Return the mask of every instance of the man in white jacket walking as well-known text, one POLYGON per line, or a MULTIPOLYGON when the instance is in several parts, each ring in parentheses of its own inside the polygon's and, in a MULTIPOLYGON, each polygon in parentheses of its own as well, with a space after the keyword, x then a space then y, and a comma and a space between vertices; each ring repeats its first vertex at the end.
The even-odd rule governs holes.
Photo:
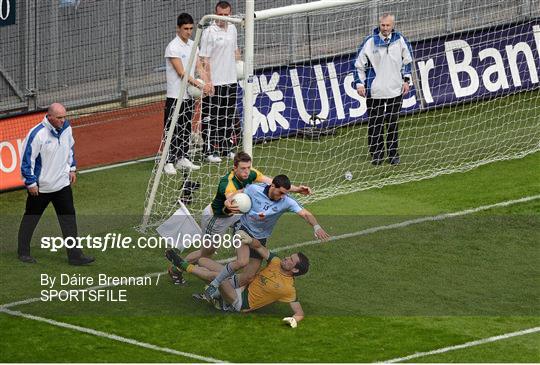
POLYGON ((383 14, 379 20, 379 27, 374 30, 372 35, 368 36, 359 47, 358 55, 354 65, 356 69, 355 78, 357 91, 360 96, 367 98, 368 118, 368 144, 373 165, 379 165, 384 162, 385 152, 384 129, 386 121, 386 150, 388 163, 395 165, 401 163, 398 151, 398 119, 401 108, 403 96, 409 92, 411 78, 412 50, 410 45, 404 36, 394 30, 395 17, 390 14, 383 14))
MULTIPOLYGON (((23 262, 35 264, 36 260, 30 255, 30 244, 33 233, 42 215, 49 203, 53 203, 64 238, 70 237, 77 238, 77 227, 71 186, 76 180, 76 164, 73 151, 74 141, 70 124, 66 119, 66 112, 65 107, 58 103, 52 103, 48 109, 47 114, 39 124, 32 128, 23 143, 21 165, 21 172, 28 193, 25 212, 20 225, 18 237, 18 258, 23 262)), ((83 265, 93 262, 95 258, 88 256, 84 256, 80 248, 67 248, 68 262, 73 265, 83 265)))

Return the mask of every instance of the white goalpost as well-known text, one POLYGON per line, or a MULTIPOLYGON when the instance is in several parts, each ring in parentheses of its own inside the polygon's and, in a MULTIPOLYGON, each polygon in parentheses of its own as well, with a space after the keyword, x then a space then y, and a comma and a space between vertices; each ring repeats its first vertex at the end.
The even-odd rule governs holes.
MULTIPOLYGON (((465 171, 490 162, 521 157, 540 150, 540 12, 530 8, 525 12, 521 2, 497 0, 472 4, 426 1, 390 2, 367 0, 325 0, 255 11, 255 0, 247 0, 241 10, 245 14, 231 17, 205 16, 199 22, 194 42, 199 45, 203 30, 214 20, 226 20, 238 28, 244 63, 243 78, 239 83, 236 108, 237 123, 223 134, 235 151, 246 150, 253 158, 253 166, 268 176, 287 174, 294 183, 310 185, 314 191, 314 195, 297 197, 304 203, 371 188, 429 178, 443 174, 465 171), (368 145, 368 113, 366 99, 357 94, 354 65, 359 47, 378 25, 379 16, 387 13, 396 15, 396 27, 410 43, 413 56, 411 90, 404 96, 398 124, 400 164, 372 165, 368 145), (488 15, 480 23, 471 14, 488 15)), ((177 175, 164 175, 163 170, 174 132, 172 126, 164 136, 148 188, 141 230, 157 226, 175 212, 181 200, 196 216, 215 196, 219 178, 231 170, 233 161, 222 155, 218 163, 209 163, 195 138, 190 141, 193 160, 201 166, 200 170, 183 170, 177 175)), ((203 111, 200 119, 220 117, 220 110, 203 111)), ((180 106, 179 102, 170 118, 178 120, 180 106)), ((186 91, 185 78, 179 91, 179 101, 186 91)), ((195 54, 190 55, 188 70, 195 61, 195 54)))
MULTIPOLYGON (((153 172, 153 176, 149 184, 149 189, 142 222, 140 229, 144 232, 148 226, 152 211, 163 173, 164 168, 177 122, 179 117, 179 113, 184 99, 183 98, 187 91, 188 77, 183 77, 181 81, 177 102, 172 114, 170 117, 172 121, 171 125, 164 136, 164 140, 160 148, 160 152, 156 167, 153 172)), ((238 18, 234 18, 212 15, 208 15, 202 18, 197 29, 194 41, 194 50, 196 50, 200 42, 203 26, 212 20, 221 20, 228 21, 232 23, 240 24, 242 20, 238 18)), ((191 70, 196 62, 196 52, 192 51, 187 64, 186 70, 191 70)), ((171 204, 174 208, 178 202, 178 197, 171 204)), ((158 223, 161 223, 166 217, 162 217, 158 223)), ((184 189, 185 184, 182 184, 182 189, 184 189)))
MULTIPOLYGON (((242 149, 253 157, 253 142, 252 123, 244 121, 252 120, 253 80, 254 31, 255 9, 255 0, 246 0, 246 13, 244 18, 227 17, 212 15, 206 15, 199 21, 194 41, 194 50, 199 46, 203 29, 212 21, 218 20, 227 21, 234 24, 244 24, 245 32, 245 50, 244 73, 243 79, 246 80, 244 86, 244 120, 242 131, 242 149)), ((156 199, 162 181, 163 171, 175 129, 184 96, 187 91, 187 78, 183 77, 181 82, 178 99, 179 101, 170 117, 172 121, 171 126, 166 132, 160 148, 159 160, 157 160, 149 185, 143 218, 140 230, 144 232, 149 225, 155 226, 163 222, 178 206, 178 197, 169 202, 165 215, 161 214, 156 222, 152 222, 150 218, 154 215, 156 199)), ((286 14, 292 14, 345 5, 360 2, 360 0, 322 0, 314 3, 295 5, 258 12, 256 17, 261 20, 286 14)), ((190 70, 196 61, 196 52, 191 52, 186 69, 190 70)), ((186 189, 185 182, 190 182, 184 173, 184 181, 179 190, 177 183, 173 189, 179 191, 186 189)))

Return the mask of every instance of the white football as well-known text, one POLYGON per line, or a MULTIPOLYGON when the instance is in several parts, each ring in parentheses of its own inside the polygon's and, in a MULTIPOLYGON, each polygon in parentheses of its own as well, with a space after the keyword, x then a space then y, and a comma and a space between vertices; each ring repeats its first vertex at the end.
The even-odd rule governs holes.
MULTIPOLYGON (((189 95, 193 98, 200 98, 202 94, 202 90, 197 87, 193 85, 189 84, 187 90, 189 95)), ((204 81, 202 79, 198 79, 196 80, 204 85, 204 81)))
POLYGON ((243 213, 247 213, 251 208, 251 200, 249 196, 247 194, 243 193, 239 193, 235 195, 234 196, 232 200, 233 203, 238 206, 239 210, 243 213))
POLYGON ((239 60, 237 61, 236 61, 237 79, 239 81, 244 79, 244 62, 240 60, 239 60))

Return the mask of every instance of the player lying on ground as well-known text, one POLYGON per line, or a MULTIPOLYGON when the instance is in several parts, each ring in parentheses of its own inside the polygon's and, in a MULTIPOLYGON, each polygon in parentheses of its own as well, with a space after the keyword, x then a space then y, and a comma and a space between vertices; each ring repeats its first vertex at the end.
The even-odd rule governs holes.
MULTIPOLYGON (((266 267, 257 273, 253 281, 246 286, 238 288, 234 288, 230 280, 224 280, 218 288, 222 298, 229 306, 222 307, 222 309, 240 312, 249 312, 279 301, 289 303, 294 313, 292 317, 286 317, 282 320, 294 328, 304 317, 304 313, 296 295, 295 282, 294 278, 307 273, 309 269, 309 259, 300 252, 281 259, 271 252, 264 246, 258 246, 257 251, 267 262, 266 267)), ((224 266, 208 258, 201 258, 198 265, 191 264, 180 257, 174 249, 167 249, 166 254, 167 259, 172 262, 176 269, 185 272, 191 273, 206 282, 210 282, 223 270, 224 266)), ((200 298, 204 298, 201 294, 200 298)))
POLYGON ((212 281, 205 291, 205 296, 209 301, 218 294, 218 288, 223 281, 229 277, 233 276, 233 287, 239 287, 244 286, 253 280, 253 278, 260 267, 262 257, 253 249, 260 245, 266 246, 267 240, 270 236, 276 223, 283 213, 290 211, 297 214, 313 227, 315 237, 323 241, 328 239, 329 235, 325 231, 318 223, 315 217, 306 209, 300 206, 298 202, 287 195, 291 188, 290 179, 285 175, 278 175, 272 181, 272 185, 250 185, 243 190, 251 198, 252 204, 250 211, 240 217, 240 221, 235 230, 237 234, 242 232, 242 245, 236 249, 237 260, 227 264, 216 278, 212 281), (240 269, 244 269, 241 281, 236 281, 234 273, 240 269))
MULTIPOLYGON (((237 206, 232 201, 233 196, 238 192, 242 192, 245 187, 254 183, 259 183, 272 184, 272 178, 268 177, 252 167, 252 160, 250 155, 244 152, 240 152, 235 155, 232 170, 220 179, 214 199, 204 210, 201 219, 201 229, 205 237, 212 237, 215 235, 222 235, 234 224, 240 219, 239 211, 237 206)), ((184 258, 191 263, 196 263, 200 257, 211 257, 216 251, 215 246, 204 247, 191 253, 184 258)), ((311 194, 311 189, 303 185, 296 186, 291 184, 290 192, 293 192, 305 195, 311 194)), ((170 276, 175 284, 182 284, 184 280, 180 272, 175 272, 171 266, 168 270, 170 276)), ((259 262, 250 264, 254 266, 253 274, 257 271, 260 265, 260 259, 259 262)))

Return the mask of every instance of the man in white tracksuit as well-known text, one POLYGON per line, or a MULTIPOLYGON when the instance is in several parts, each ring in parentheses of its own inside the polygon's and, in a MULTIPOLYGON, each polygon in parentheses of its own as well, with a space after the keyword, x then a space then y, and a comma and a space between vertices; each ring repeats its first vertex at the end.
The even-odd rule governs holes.
MULTIPOLYGON (((77 238, 77 226, 71 186, 76 180, 76 164, 73 150, 74 140, 70 124, 66 117, 65 107, 58 103, 53 103, 48 109, 47 114, 40 123, 31 129, 24 141, 22 150, 21 163, 21 173, 28 193, 27 198, 25 212, 20 225, 18 237, 18 257, 20 261, 27 263, 36 263, 35 259, 30 255, 30 244, 33 233, 42 215, 49 203, 53 203, 64 238, 70 237, 77 238)), ((94 261, 93 257, 83 255, 81 248, 67 248, 68 262, 73 265, 85 265, 94 261)))
POLYGON ((373 165, 383 164, 385 155, 384 128, 386 120, 386 142, 387 162, 393 165, 400 164, 398 149, 398 119, 403 97, 408 93, 411 80, 412 50, 410 44, 404 36, 394 30, 395 17, 390 14, 385 14, 379 18, 379 27, 374 30, 372 35, 368 36, 359 47, 358 55, 354 65, 356 69, 355 78, 357 91, 360 96, 367 98, 368 120, 368 145, 373 165))

